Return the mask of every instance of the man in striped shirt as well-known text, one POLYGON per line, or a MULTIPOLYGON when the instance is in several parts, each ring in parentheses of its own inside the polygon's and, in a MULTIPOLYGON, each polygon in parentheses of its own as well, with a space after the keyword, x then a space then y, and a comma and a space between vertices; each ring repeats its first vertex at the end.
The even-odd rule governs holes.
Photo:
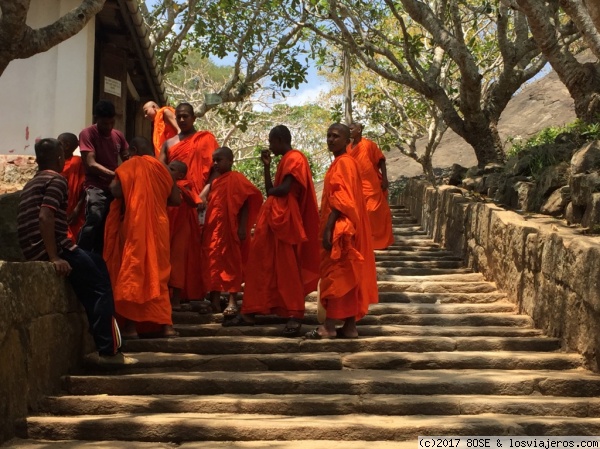
POLYGON ((99 355, 100 364, 132 364, 137 360, 122 356, 119 350, 120 344, 119 330, 113 317, 114 309, 113 294, 107 269, 101 255, 85 251, 75 245, 67 236, 67 221, 66 217, 67 197, 67 180, 59 174, 65 165, 64 152, 61 144, 57 139, 45 138, 35 144, 36 160, 40 171, 27 183, 21 194, 17 220, 19 243, 26 259, 32 261, 48 261, 52 263, 57 274, 68 278, 78 299, 84 306, 99 355))

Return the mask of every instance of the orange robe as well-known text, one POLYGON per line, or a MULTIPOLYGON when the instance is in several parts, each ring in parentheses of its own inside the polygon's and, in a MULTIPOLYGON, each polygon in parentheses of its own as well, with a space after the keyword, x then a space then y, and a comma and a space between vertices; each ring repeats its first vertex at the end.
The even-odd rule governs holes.
POLYGON ((107 263, 113 289, 116 313, 121 317, 137 322, 149 322, 163 325, 172 323, 168 281, 170 272, 169 253, 169 223, 167 213, 167 202, 173 183, 171 175, 165 166, 152 156, 136 156, 123 163, 116 171, 116 176, 121 183, 124 197, 115 199, 111 204, 105 227, 104 257, 107 263))
POLYGON ((158 157, 165 141, 177 134, 177 130, 170 124, 164 120, 164 114, 165 110, 168 110, 175 114, 175 109, 169 106, 165 106, 157 110, 153 123, 153 141, 156 157, 158 157))
POLYGON ((363 137, 359 143, 354 147, 351 143, 347 149, 347 153, 357 161, 362 179, 363 191, 366 202, 368 214, 371 225, 373 244, 374 249, 383 249, 394 243, 391 214, 387 198, 387 192, 382 192, 381 185, 382 176, 380 171, 378 165, 381 160, 385 160, 385 157, 377 145, 373 142, 363 137))
POLYGON ((202 273, 200 268, 202 244, 202 226, 199 224, 197 206, 200 202, 200 197, 192 189, 192 184, 187 180, 181 180, 176 183, 180 189, 183 199, 179 207, 168 207, 168 213, 170 225, 171 271, 169 282, 170 287, 181 289, 180 298, 188 300, 197 300, 202 299, 206 292, 203 282, 202 273))
MULTIPOLYGON (((202 244, 201 238, 202 228, 199 224, 197 216, 197 210, 183 201, 180 206, 169 209, 171 253, 171 276, 169 282, 170 287, 181 289, 180 298, 186 300, 195 300, 202 299, 207 291, 202 282, 202 260, 201 256, 202 244)), ((174 145, 168 149, 168 162, 178 160, 186 163, 188 170, 186 178, 189 191, 181 193, 193 196, 199 203, 199 195, 205 185, 212 162, 212 154, 219 145, 213 135, 207 131, 199 131, 192 136, 174 145)))
POLYGON ((204 283, 209 291, 240 292, 243 279, 244 266, 248 259, 251 230, 254 224, 263 201, 262 193, 241 173, 231 171, 217 177, 212 182, 208 198, 208 203, 203 234, 203 261, 206 265, 202 272, 204 276, 204 283), (247 201, 248 207, 248 214, 246 228, 246 239, 241 242, 238 236, 239 216, 240 210, 247 201))
POLYGON ((321 218, 319 232, 322 237, 332 207, 341 213, 334 226, 331 252, 321 248, 320 277, 320 299, 327 312, 327 318, 338 319, 345 319, 353 316, 358 320, 366 315, 369 305, 378 302, 378 292, 375 261, 372 244, 370 224, 362 190, 362 184, 357 163, 345 153, 334 160, 325 177, 321 205, 321 218))
POLYGON ((319 250, 318 226, 319 220, 317 204, 312 177, 307 158, 300 151, 291 150, 282 157, 278 165, 274 185, 279 186, 287 174, 293 176, 295 181, 289 194, 283 197, 269 196, 261 208, 249 254, 242 307, 242 313, 275 314, 284 317, 303 318, 305 309, 305 296, 315 290, 318 282, 319 250))
MULTIPOLYGON (((85 180, 85 176, 84 169, 81 157, 77 156, 72 156, 70 160, 65 160, 64 170, 60 174, 67 179, 68 187, 67 217, 70 215, 80 200, 83 190, 83 184, 85 180)), ((82 226, 85 221, 85 207, 82 207, 77 217, 68 227, 68 237, 74 241, 77 241, 77 237, 82 226)))

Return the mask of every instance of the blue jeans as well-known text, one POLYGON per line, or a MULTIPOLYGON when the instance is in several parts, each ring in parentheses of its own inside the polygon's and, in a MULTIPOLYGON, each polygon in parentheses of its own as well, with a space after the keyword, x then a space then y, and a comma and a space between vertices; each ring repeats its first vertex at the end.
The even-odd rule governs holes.
POLYGON ((108 271, 105 263, 101 256, 95 253, 88 252, 76 246, 73 251, 65 250, 59 255, 69 263, 72 268, 68 278, 78 299, 84 307, 87 315, 91 333, 93 336, 99 355, 113 355, 118 352, 120 338, 117 337, 118 329, 114 317, 114 299, 108 271))
POLYGON ((77 244, 84 250, 94 252, 102 256, 104 239, 104 229, 107 215, 113 198, 110 191, 101 189, 96 187, 88 187, 86 190, 86 205, 85 222, 82 227, 79 234, 77 244))

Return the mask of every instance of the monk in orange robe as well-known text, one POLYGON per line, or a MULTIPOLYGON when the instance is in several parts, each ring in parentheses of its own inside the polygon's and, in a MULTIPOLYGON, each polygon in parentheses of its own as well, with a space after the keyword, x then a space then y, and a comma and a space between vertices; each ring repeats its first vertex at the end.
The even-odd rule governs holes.
POLYGON ((115 199, 111 204, 105 227, 104 257, 109 271, 114 294, 116 312, 125 322, 122 333, 123 338, 138 338, 138 324, 153 323, 162 327, 161 337, 176 336, 172 323, 168 284, 170 271, 169 224, 167 213, 167 203, 176 204, 180 201, 180 195, 171 175, 165 166, 155 158, 151 144, 145 138, 133 138, 129 149, 134 156, 116 169, 115 179, 111 182, 110 189, 115 199))
POLYGON ((300 335, 301 321, 305 312, 305 296, 316 289, 318 281, 319 247, 318 224, 319 220, 317 204, 311 172, 307 158, 300 151, 292 149, 290 130, 281 124, 271 130, 269 136, 269 150, 261 152, 261 157, 264 167, 265 183, 268 196, 260 211, 252 242, 247 268, 241 314, 232 320, 223 322, 223 326, 244 325, 254 325, 255 314, 275 314, 289 319, 282 334, 287 337, 300 335), (270 175, 271 152, 282 157, 278 165, 274 184, 270 175))
POLYGON ((370 224, 363 194, 359 167, 357 163, 346 151, 350 135, 348 127, 341 124, 334 124, 327 131, 327 144, 335 159, 326 174, 321 203, 321 215, 319 231, 322 238, 320 273, 320 301, 326 312, 325 323, 305 335, 306 339, 338 338, 355 338, 359 335, 355 323, 367 314, 369 304, 378 303, 378 292, 374 254, 372 245, 370 224), (335 325, 338 320, 344 320, 344 326, 337 330, 335 325))
POLYGON ((385 157, 377 145, 371 140, 362 137, 363 126, 358 123, 352 123, 349 127, 351 135, 352 143, 348 145, 347 153, 357 161, 359 168, 363 186, 363 193, 366 201, 368 214, 370 222, 374 249, 385 249, 394 242, 391 214, 387 198, 388 192, 388 183, 385 157))
POLYGON ((156 157, 159 157, 163 145, 165 141, 177 135, 180 131, 176 121, 174 108, 169 106, 159 107, 158 104, 153 101, 148 101, 143 107, 144 117, 153 122, 153 141, 156 157))
POLYGON ((58 140, 62 143, 64 149, 65 159, 65 164, 61 175, 67 179, 68 188, 67 217, 68 228, 67 235, 71 240, 76 241, 80 230, 85 221, 85 193, 83 186, 85 179, 85 175, 83 163, 80 156, 72 155, 79 145, 78 137, 72 133, 63 133, 58 136, 58 140))
MULTIPOLYGON (((203 269, 201 256, 202 244, 201 238, 202 228, 198 220, 198 213, 197 206, 183 201, 179 207, 169 209, 171 256, 171 275, 168 286, 177 291, 181 300, 201 300, 207 292, 200 273, 203 269)), ((198 131, 194 128, 195 114, 192 106, 186 102, 178 105, 175 112, 177 123, 181 130, 179 134, 166 141, 163 145, 159 159, 167 165, 176 160, 185 163, 187 167, 186 184, 186 191, 196 200, 207 182, 212 162, 212 153, 219 146, 214 136, 209 131, 198 131)))
POLYGON ((232 150, 227 147, 220 147, 213 154, 213 170, 216 176, 201 192, 202 204, 206 204, 206 214, 203 235, 203 260, 205 267, 202 271, 204 282, 210 293, 210 300, 214 307, 220 306, 220 292, 229 292, 228 304, 223 313, 225 317, 236 316, 238 312, 237 303, 237 293, 241 291, 246 262, 248 258, 251 231, 263 201, 262 193, 242 174, 231 170, 234 158, 232 150))

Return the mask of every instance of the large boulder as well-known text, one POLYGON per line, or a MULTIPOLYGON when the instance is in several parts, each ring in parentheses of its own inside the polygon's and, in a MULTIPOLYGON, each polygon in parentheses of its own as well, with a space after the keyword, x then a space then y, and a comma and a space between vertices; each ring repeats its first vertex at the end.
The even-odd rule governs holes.
POLYGON ((592 173, 580 173, 572 175, 569 183, 572 194, 572 200, 575 205, 582 206, 586 206, 591 201, 593 193, 600 192, 600 172, 594 172, 592 173))
POLYGON ((582 226, 589 228, 595 233, 600 232, 600 193, 593 193, 592 197, 586 206, 581 222, 582 226))
POLYGON ((595 171, 600 170, 600 141, 593 141, 574 153, 571 159, 571 171, 572 175, 588 173, 595 171))
POLYGON ((456 163, 451 166, 450 175, 448 180, 448 184, 456 186, 460 185, 465 177, 467 170, 468 169, 456 163))
POLYGON ((11 261, 25 261, 18 244, 17 227, 17 213, 20 196, 20 192, 15 193, 0 195, 0 260, 11 261))
POLYGON ((551 193, 549 197, 541 207, 540 212, 543 214, 554 216, 558 216, 562 215, 565 211, 566 206, 568 205, 571 199, 571 195, 569 186, 564 186, 551 193))

